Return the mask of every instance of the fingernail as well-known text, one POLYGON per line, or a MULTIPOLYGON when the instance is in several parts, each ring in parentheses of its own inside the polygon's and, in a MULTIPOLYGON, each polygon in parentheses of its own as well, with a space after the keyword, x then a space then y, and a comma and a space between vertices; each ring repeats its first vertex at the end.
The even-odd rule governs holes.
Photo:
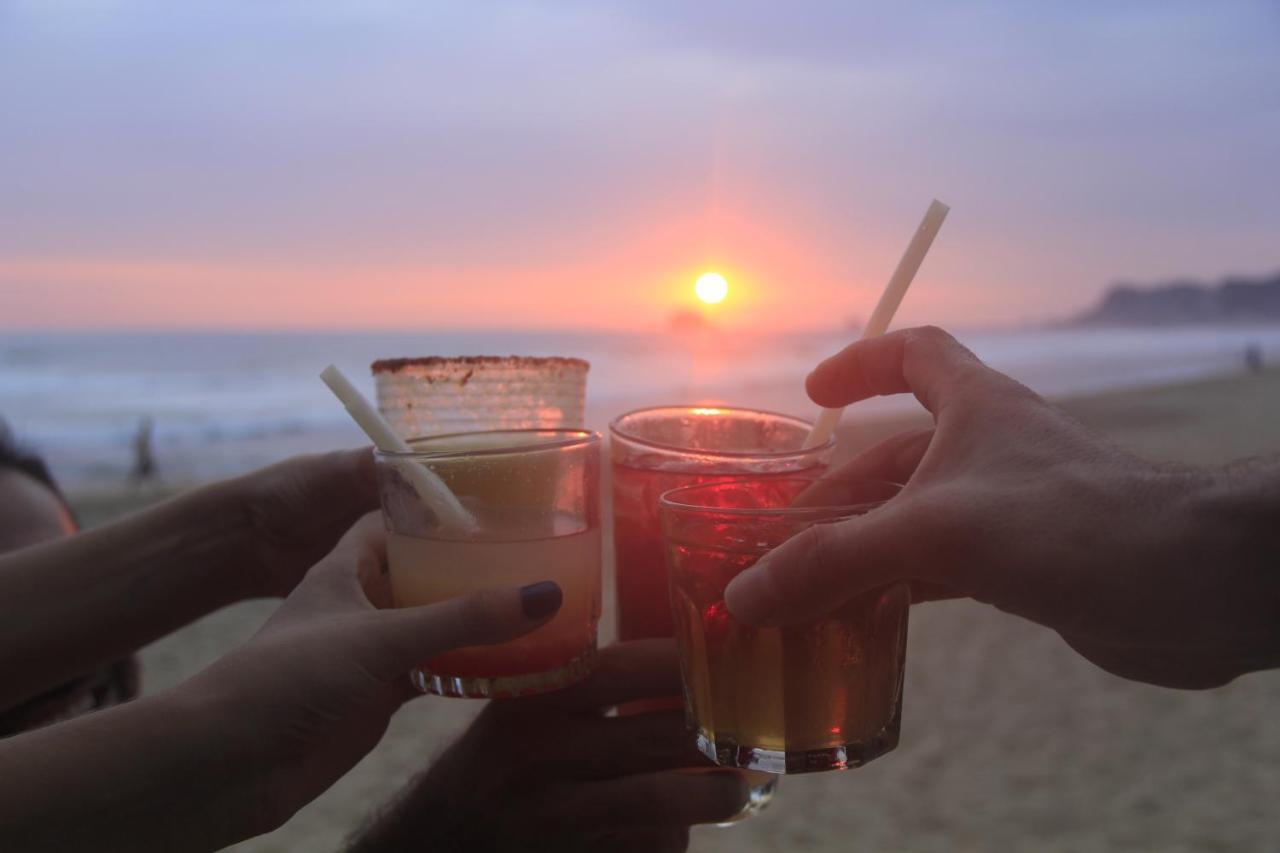
POLYGON ((733 579, 726 587, 724 596, 726 605, 733 616, 746 623, 759 626, 767 625, 773 613, 777 592, 771 574, 768 570, 769 563, 766 558, 758 561, 748 569, 733 579))
POLYGON ((540 619, 555 612, 561 607, 563 595, 561 589, 554 581, 543 581, 522 587, 520 591, 522 612, 530 619, 540 619))

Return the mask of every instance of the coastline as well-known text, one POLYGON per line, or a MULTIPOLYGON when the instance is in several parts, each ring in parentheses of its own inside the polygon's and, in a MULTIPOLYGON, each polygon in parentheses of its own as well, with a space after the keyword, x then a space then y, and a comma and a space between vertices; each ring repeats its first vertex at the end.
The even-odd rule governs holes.
MULTIPOLYGON (((1053 633, 972 602, 942 602, 913 609, 901 747, 860 771, 786 778, 775 805, 744 828, 695 830, 691 849, 699 851, 1039 849, 1191 849, 1216 838, 1215 849, 1256 849, 1267 846, 1275 829, 1270 792, 1280 788, 1280 731, 1269 722, 1280 709, 1280 675, 1262 672, 1210 692, 1178 692, 1125 682, 1097 670, 1073 654, 1053 633)), ((1159 461, 1210 465, 1280 450, 1280 369, 1129 390, 1068 397, 1056 402, 1070 414, 1138 454, 1159 461)), ((236 846, 238 852, 332 849, 466 726, 481 704, 430 697, 409 704, 394 720, 383 742, 355 770, 278 831, 236 846)), ((187 677, 251 634, 276 604, 270 600, 228 607, 143 650, 144 690, 157 692, 187 677)), ((839 434, 844 457, 897 431, 930 423, 923 410, 868 416, 857 405, 847 412, 839 434)), ((159 495, 135 491, 73 495, 73 505, 91 522, 159 495)))

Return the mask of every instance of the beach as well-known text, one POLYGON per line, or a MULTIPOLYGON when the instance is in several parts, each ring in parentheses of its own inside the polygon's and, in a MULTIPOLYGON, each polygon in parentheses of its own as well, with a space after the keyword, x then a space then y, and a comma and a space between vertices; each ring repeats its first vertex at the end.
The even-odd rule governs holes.
MULTIPOLYGON (((1280 673, 1256 674, 1209 692, 1179 692, 1125 682, 1080 659, 1053 633, 973 602, 923 604, 912 612, 901 746, 861 770, 784 778, 776 801, 766 813, 739 827, 695 829, 691 849, 698 851, 991 850, 1256 850, 1271 847, 1278 826, 1274 805, 1280 785, 1280 673)), ((1060 399, 1065 410, 1133 452, 1154 460, 1211 465, 1280 450, 1280 370, 1060 399)), ((382 743, 347 776, 277 832, 236 845, 236 851, 337 850, 343 838, 446 745, 479 709, 479 703, 430 697, 415 701, 398 713, 382 743)), ((224 609, 143 650, 145 690, 152 693, 174 685, 250 635, 276 604, 265 600, 224 609)), ((857 406, 847 413, 841 435, 841 450, 851 452, 901 428, 929 423, 923 412, 899 411, 867 418, 857 406)), ((72 500, 90 524, 153 497, 97 490, 72 500)))

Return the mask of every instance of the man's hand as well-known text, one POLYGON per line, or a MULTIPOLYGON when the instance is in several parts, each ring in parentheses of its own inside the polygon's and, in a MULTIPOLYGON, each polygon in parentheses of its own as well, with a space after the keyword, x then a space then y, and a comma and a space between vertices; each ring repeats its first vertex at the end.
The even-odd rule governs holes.
POLYGON ((725 599, 733 615, 751 624, 788 624, 813 618, 852 596, 903 579, 928 596, 968 596, 1053 628, 1076 650, 1106 670, 1128 678, 1174 687, 1213 687, 1248 671, 1280 665, 1280 572, 1274 566, 1280 543, 1280 479, 1271 470, 1206 472, 1159 467, 1134 457, 1086 430, 1021 384, 987 367, 946 332, 921 327, 854 344, 819 366, 808 378, 809 395, 822 406, 841 406, 876 395, 910 392, 934 415, 935 430, 898 435, 828 477, 873 477, 907 484, 896 497, 872 513, 837 524, 814 526, 780 547, 729 584, 725 599))
POLYGON ((596 671, 587 681, 562 691, 531 698, 491 702, 466 733, 358 840, 351 853, 411 850, 429 838, 446 849, 493 851, 683 851, 691 824, 721 821, 737 814, 747 800, 748 786, 738 771, 712 769, 696 749, 679 712, 606 717, 605 710, 624 702, 672 695, 681 689, 673 641, 648 640, 615 645, 602 650, 596 671))

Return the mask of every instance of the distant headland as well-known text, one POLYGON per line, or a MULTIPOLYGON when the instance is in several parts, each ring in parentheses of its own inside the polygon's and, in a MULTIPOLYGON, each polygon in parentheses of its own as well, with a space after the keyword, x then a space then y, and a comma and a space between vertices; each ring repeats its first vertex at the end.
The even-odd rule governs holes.
POLYGON ((1140 286, 1126 283, 1114 285, 1107 291, 1098 305, 1066 323, 1079 326, 1141 326, 1280 322, 1280 273, 1255 278, 1230 276, 1217 283, 1206 283, 1184 280, 1140 286))

